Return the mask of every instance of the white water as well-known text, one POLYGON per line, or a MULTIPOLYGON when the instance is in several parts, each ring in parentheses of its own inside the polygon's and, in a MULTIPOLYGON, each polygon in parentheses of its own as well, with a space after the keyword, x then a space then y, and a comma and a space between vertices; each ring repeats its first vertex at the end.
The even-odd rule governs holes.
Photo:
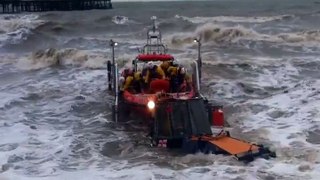
POLYGON ((184 47, 194 45, 193 42, 194 38, 198 38, 201 37, 202 41, 205 43, 220 45, 224 45, 232 43, 237 43, 242 40, 252 41, 259 42, 266 42, 275 43, 278 45, 299 46, 314 47, 319 47, 320 35, 318 30, 311 30, 299 32, 293 32, 274 34, 264 34, 260 33, 253 29, 240 25, 231 25, 218 24, 210 22, 205 23, 201 24, 192 32, 180 33, 175 33, 170 35, 166 38, 166 42, 174 47, 180 46, 184 47))
POLYGON ((38 20, 39 16, 31 14, 29 15, 0 15, 0 25, 1 23, 0 30, 0 47, 1 47, 5 44, 17 44, 26 39, 31 32, 32 29, 34 29, 44 23, 46 22, 42 20, 38 20))
POLYGON ((175 18, 180 18, 183 20, 189 21, 193 23, 199 24, 204 23, 228 22, 241 23, 263 23, 271 21, 282 20, 280 19, 292 17, 294 16, 290 15, 273 16, 259 17, 248 17, 230 16, 225 16, 207 17, 192 17, 192 18, 184 16, 176 15, 175 18))
MULTIPOLYGON (((182 50, 173 54, 180 60, 185 62, 196 57, 195 45, 191 43, 193 38, 200 35, 205 36, 203 60, 209 68, 203 75, 214 84, 207 83, 213 93, 205 92, 210 98, 220 100, 233 111, 225 115, 232 127, 230 132, 241 138, 266 144, 277 152, 278 157, 270 160, 258 159, 251 163, 245 165, 228 156, 199 154, 179 156, 160 149, 156 150, 129 144, 126 140, 136 134, 114 128, 108 118, 109 110, 107 106, 105 61, 109 58, 109 51, 71 48, 49 49, 21 55, 1 54, 1 75, 0 110, 0 180, 23 179, 133 179, 237 179, 318 179, 320 170, 319 144, 313 144, 307 141, 308 131, 320 128, 319 99, 319 82, 316 71, 307 76, 304 71, 315 68, 320 59, 306 48, 302 53, 311 53, 307 56, 297 57, 286 54, 275 57, 270 54, 241 54, 235 57, 239 52, 228 52, 230 46, 218 49, 220 42, 230 42, 231 45, 243 40, 272 42, 284 49, 283 44, 299 46, 303 45, 318 46, 318 32, 309 31, 280 34, 262 34, 243 25, 234 26, 204 22, 192 31, 185 33, 175 33, 165 37, 170 46, 182 50), (115 147, 107 147, 116 152, 109 152, 109 156, 102 155, 103 146, 109 142, 119 142, 115 147), (176 37, 181 43, 169 43, 176 37), (297 41, 284 36, 292 36, 297 41), (304 65, 312 62, 316 65, 304 65), (218 28, 219 32, 214 31, 218 28)), ((136 54, 122 53, 117 55, 117 59, 127 66, 136 54)), ((249 23, 261 23, 279 20, 275 17, 248 18, 249 23)), ((242 22, 246 20, 242 17, 220 17, 221 21, 242 22)), ((129 40, 130 47, 137 47, 142 41, 129 40)), ((243 50, 241 44, 237 48, 243 50)))

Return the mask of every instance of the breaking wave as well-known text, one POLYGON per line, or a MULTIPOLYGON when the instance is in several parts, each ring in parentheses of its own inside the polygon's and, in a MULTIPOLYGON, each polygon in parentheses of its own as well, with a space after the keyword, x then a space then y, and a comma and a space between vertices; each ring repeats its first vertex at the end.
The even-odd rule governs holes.
POLYGON ((306 31, 295 33, 287 33, 279 34, 277 37, 282 40, 288 43, 292 43, 307 42, 320 42, 320 30, 308 30, 310 31, 306 31))
POLYGON ((287 90, 282 93, 276 94, 268 98, 256 100, 250 100, 247 105, 267 105, 269 108, 264 111, 257 112, 251 112, 250 116, 244 123, 245 129, 248 131, 254 129, 264 128, 268 132, 267 137, 272 141, 280 143, 282 147, 285 146, 295 146, 295 143, 300 143, 299 147, 307 147, 311 145, 307 140, 307 131, 318 126, 319 120, 316 114, 319 114, 318 110, 319 106, 316 100, 319 98, 320 92, 315 88, 319 85, 319 81, 313 80, 302 80, 293 87, 287 90), (300 124, 304 124, 304 126, 300 126, 300 124), (253 123, 253 118, 255 122, 253 123))
POLYGON ((169 43, 173 45, 174 46, 178 46, 186 44, 189 44, 193 42, 194 38, 199 37, 200 37, 203 42, 206 43, 210 42, 219 43, 232 42, 236 42, 239 38, 244 37, 255 37, 257 33, 255 31, 247 29, 242 26, 232 27, 227 27, 210 23, 208 23, 198 27, 193 33, 181 33, 175 34, 170 37, 169 38, 169 43))
POLYGON ((230 16, 225 16, 207 17, 189 17, 177 15, 175 15, 175 18, 180 19, 191 22, 192 23, 198 24, 202 23, 223 22, 245 23, 262 23, 271 21, 275 21, 280 20, 293 18, 295 16, 293 15, 286 15, 272 16, 268 16, 262 17, 264 16, 258 17, 248 17, 230 16))
POLYGON ((83 50, 71 49, 64 49, 60 50, 52 48, 49 49, 36 51, 26 58, 22 58, 17 64, 18 68, 27 70, 31 70, 43 68, 51 66, 60 65, 58 66, 65 65, 70 65, 81 66, 91 68, 99 68, 103 67, 106 60, 106 58, 101 54, 95 53, 91 53, 87 51, 83 50))
POLYGON ((129 20, 129 18, 124 16, 116 16, 112 17, 112 22, 116 24, 126 24, 129 20))
MULTIPOLYGON (((93 175, 89 179, 180 179, 191 178, 210 179, 214 176, 224 179, 317 179, 319 170, 319 124, 320 118, 319 107, 319 53, 300 52, 306 45, 319 46, 320 38, 319 25, 315 23, 310 26, 308 17, 285 15, 266 17, 237 17, 239 8, 231 16, 204 17, 192 17, 192 14, 208 16, 208 12, 200 13, 191 9, 164 14, 168 8, 166 3, 165 9, 159 9, 159 26, 163 33, 166 43, 170 45, 170 51, 180 63, 184 65, 197 58, 194 37, 201 37, 203 44, 203 91, 208 98, 224 106, 231 134, 239 138, 272 146, 277 152, 278 158, 271 160, 258 159, 250 164, 244 165, 227 156, 198 154, 182 156, 160 149, 145 149, 145 144, 132 144, 129 139, 140 141, 145 139, 135 124, 124 132, 123 125, 117 126, 112 123, 109 118, 111 111, 107 105, 113 99, 106 92, 106 61, 111 59, 108 44, 110 37, 120 43, 116 50, 116 61, 122 68, 130 65, 137 48, 145 42, 145 24, 150 27, 150 18, 146 23, 137 14, 147 17, 150 13, 139 13, 130 7, 128 12, 122 11, 117 14, 93 10, 89 17, 87 12, 58 12, 41 13, 39 18, 47 20, 42 22, 36 15, 27 15, 27 19, 33 17, 35 21, 18 22, 26 25, 13 26, 1 23, 6 21, 4 17, 13 18, 13 23, 24 15, 0 16, 0 44, 15 41, 9 38, 10 32, 22 31, 21 35, 25 40, 16 38, 19 44, 0 49, 0 78, 1 82, 0 103, 0 134, 4 135, 0 147, 0 179, 56 179, 68 177, 72 179, 88 179, 87 174, 93 175), (5 54, 7 49, 22 49, 31 48, 15 54, 5 54), (262 51, 256 49, 261 43, 263 47, 279 47, 279 54, 272 48, 262 51), (248 52, 240 50, 237 46, 249 48, 248 52), (287 49, 293 49, 296 53, 281 52, 287 49), (178 13, 189 17, 173 16, 178 13), (21 71, 20 69, 28 70, 41 69, 36 71, 21 71), (301 20, 307 26, 299 26, 301 20), (80 15, 78 21, 73 20, 80 15)), ((218 13, 211 5, 209 14, 218 13)), ((11 37, 19 37, 14 32, 11 37)))
POLYGON ((0 25, 1 23, 0 30, 0 47, 7 43, 12 44, 17 44, 24 40, 26 40, 32 29, 34 29, 39 26, 46 22, 42 20, 39 20, 39 16, 37 15, 31 14, 29 15, 8 15, 0 16, 0 25))
POLYGON ((46 22, 40 25, 35 29, 42 32, 51 32, 58 33, 63 31, 67 31, 69 29, 67 28, 75 27, 81 25, 77 22, 60 23, 58 22, 53 21, 50 21, 46 22))
MULTIPOLYGON (((106 68, 107 61, 111 59, 104 51, 98 51, 80 50, 72 48, 61 49, 49 48, 50 49, 36 51, 26 57, 22 57, 18 60, 17 65, 18 69, 29 70, 34 70, 48 67, 53 66, 68 66, 68 65, 88 68, 95 69, 106 68)), ((131 61, 134 56, 130 54, 122 54, 120 55, 116 55, 116 59, 119 67, 126 67, 131 65, 131 61)))
POLYGON ((269 42, 274 43, 279 43, 284 45, 301 46, 299 45, 314 46, 319 46, 320 38, 320 30, 311 30, 299 32, 293 32, 274 34, 263 34, 258 32, 254 30, 240 25, 234 26, 229 26, 219 25, 211 23, 207 23, 197 27, 193 32, 180 33, 176 33, 168 37, 167 42, 174 47, 184 46, 192 43, 194 39, 200 37, 204 43, 213 43, 217 45, 224 45, 230 43, 236 43, 240 40, 257 41, 269 42))

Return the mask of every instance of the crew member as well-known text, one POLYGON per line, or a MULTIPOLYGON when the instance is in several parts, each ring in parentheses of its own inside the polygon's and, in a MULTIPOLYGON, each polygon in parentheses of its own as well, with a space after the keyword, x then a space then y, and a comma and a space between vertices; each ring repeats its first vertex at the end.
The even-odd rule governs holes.
POLYGON ((178 92, 181 92, 190 90, 192 86, 191 78, 187 73, 186 69, 183 67, 179 67, 178 69, 177 76, 176 81, 177 79, 177 83, 176 83, 179 88, 178 87, 178 92))
POLYGON ((169 91, 173 92, 173 93, 178 91, 179 87, 179 82, 177 78, 178 78, 178 72, 179 66, 177 62, 178 61, 173 61, 171 66, 167 69, 167 73, 170 80, 170 88, 171 90, 169 91))
POLYGON ((178 69, 179 65, 176 60, 174 60, 167 69, 167 72, 166 72, 170 78, 170 76, 176 76, 177 74, 178 69))
POLYGON ((141 81, 143 81, 142 84, 142 90, 143 92, 148 91, 149 88, 147 82, 146 84, 146 80, 148 69, 148 63, 145 63, 143 66, 141 73, 142 79, 141 81))
POLYGON ((125 80, 125 79, 122 75, 119 79, 119 85, 120 91, 123 91, 125 80))
POLYGON ((167 71, 170 66, 172 65, 172 61, 168 62, 170 61, 165 61, 160 65, 161 69, 165 72, 166 77, 170 76, 169 75, 167 71))
POLYGON ((133 76, 133 69, 131 68, 126 68, 122 71, 121 76, 125 78, 125 81, 128 76, 133 76))
POLYGON ((142 77, 146 77, 148 69, 149 64, 147 63, 146 62, 143 66, 141 74, 142 74, 142 77))
POLYGON ((141 93, 143 89, 144 85, 144 83, 141 72, 137 71, 138 72, 134 73, 134 78, 132 84, 133 90, 137 93, 141 93))
POLYGON ((163 70, 159 66, 155 65, 151 62, 149 62, 148 64, 148 68, 144 81, 145 79, 145 83, 149 84, 152 79, 165 79, 165 74, 163 70))
POLYGON ((135 93, 141 93, 142 89, 142 85, 143 81, 142 77, 141 72, 137 71, 139 72, 134 73, 134 75, 133 76, 129 76, 127 77, 123 86, 122 91, 129 90, 133 91, 135 93))

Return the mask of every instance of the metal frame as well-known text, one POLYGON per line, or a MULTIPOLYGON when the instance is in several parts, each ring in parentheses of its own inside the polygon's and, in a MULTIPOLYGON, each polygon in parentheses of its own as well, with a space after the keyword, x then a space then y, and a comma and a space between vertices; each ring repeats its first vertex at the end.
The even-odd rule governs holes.
POLYGON ((156 23, 156 19, 157 19, 154 15, 151 19, 153 20, 153 24, 152 28, 148 30, 147 35, 147 43, 143 48, 143 53, 147 54, 151 54, 155 53, 160 54, 164 54, 168 51, 167 50, 166 46, 163 45, 162 40, 162 36, 161 31, 157 28, 156 23), (151 42, 154 40, 155 40, 155 42, 151 42), (153 48, 154 46, 155 50, 151 48, 153 48))
POLYGON ((202 65, 201 50, 201 44, 202 46, 201 41, 201 37, 197 38, 196 39, 195 37, 194 42, 196 42, 198 46, 198 58, 197 63, 199 71, 199 77, 201 83, 202 72, 201 71, 202 65))
POLYGON ((115 121, 118 122, 118 113, 119 97, 119 85, 118 83, 119 79, 118 74, 119 76, 118 71, 118 64, 116 64, 114 65, 115 83, 115 100, 114 104, 115 110, 115 121))

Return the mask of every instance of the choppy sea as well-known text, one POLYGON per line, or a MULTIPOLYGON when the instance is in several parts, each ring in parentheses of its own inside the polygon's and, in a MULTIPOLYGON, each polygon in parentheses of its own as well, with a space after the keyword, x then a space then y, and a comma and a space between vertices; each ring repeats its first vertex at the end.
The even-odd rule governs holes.
POLYGON ((0 180, 59 179, 77 179, 81 180, 94 179, 215 179, 232 180, 281 179, 296 180, 319 179, 320 173, 320 52, 320 2, 313 0, 216 0, 212 1, 142 2, 113 2, 113 10, 102 10, 30 13, 0 15, 0 180), (197 46, 193 42, 194 37, 201 37, 204 66, 202 87, 204 94, 211 100, 224 105, 226 119, 230 125, 231 134, 242 139, 268 145, 277 152, 278 157, 270 160, 258 159, 248 164, 244 164, 228 156, 196 154, 187 155, 162 149, 150 148, 145 140, 145 135, 133 118, 128 123, 116 124, 111 120, 110 97, 107 92, 107 78, 106 61, 110 59, 111 52, 108 43, 111 38, 119 43, 115 50, 117 62, 126 67, 138 53, 137 49, 145 43, 147 29, 151 27, 151 16, 158 16, 158 25, 163 34, 163 39, 172 54, 182 63, 188 64, 197 58, 197 46))

